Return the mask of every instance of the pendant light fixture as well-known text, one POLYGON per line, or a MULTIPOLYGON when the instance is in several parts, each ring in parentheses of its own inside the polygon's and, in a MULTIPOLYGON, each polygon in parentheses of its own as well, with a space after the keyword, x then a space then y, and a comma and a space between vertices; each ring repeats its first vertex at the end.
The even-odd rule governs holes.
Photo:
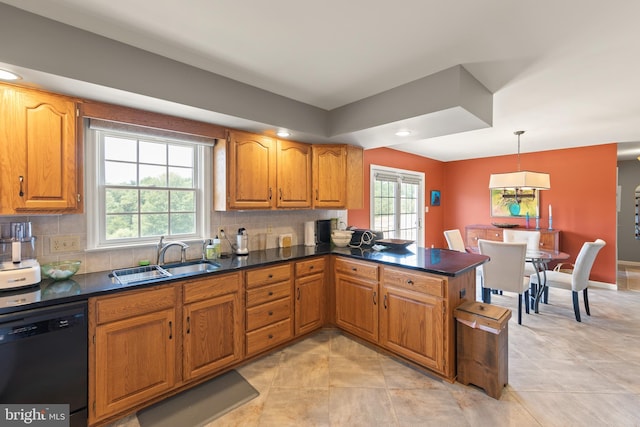
POLYGON ((518 138, 518 171, 514 172, 494 174, 490 175, 489 189, 515 189, 517 194, 519 190, 528 189, 546 190, 550 188, 550 177, 548 173, 525 171, 520 171, 520 137, 525 131, 515 131, 514 133, 518 138))

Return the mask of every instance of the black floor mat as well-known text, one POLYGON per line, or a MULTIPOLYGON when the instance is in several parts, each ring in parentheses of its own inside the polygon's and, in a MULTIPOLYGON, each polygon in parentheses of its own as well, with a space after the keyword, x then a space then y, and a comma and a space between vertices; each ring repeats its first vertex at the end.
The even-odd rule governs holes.
POLYGON ((254 388, 236 371, 232 370, 216 378, 142 410, 136 414, 141 427, 195 427, 204 425, 258 396, 259 392, 254 388))

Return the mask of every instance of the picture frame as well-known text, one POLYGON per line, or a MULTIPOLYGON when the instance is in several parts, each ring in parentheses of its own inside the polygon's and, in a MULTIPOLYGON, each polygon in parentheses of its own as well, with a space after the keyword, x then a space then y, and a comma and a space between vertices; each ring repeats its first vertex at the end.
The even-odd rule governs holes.
POLYGON ((490 189, 490 195, 491 217, 526 218, 527 214, 531 218, 535 218, 539 211, 540 202, 539 197, 539 190, 529 189, 490 189))
POLYGON ((431 195, 430 202, 431 206, 440 206, 441 198, 441 194, 440 190, 433 190, 431 191, 431 195))

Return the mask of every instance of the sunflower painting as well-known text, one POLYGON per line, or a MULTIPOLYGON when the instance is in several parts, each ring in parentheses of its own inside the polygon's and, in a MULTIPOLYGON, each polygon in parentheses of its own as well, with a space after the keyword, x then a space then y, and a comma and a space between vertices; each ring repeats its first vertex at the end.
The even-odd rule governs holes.
POLYGON ((531 189, 530 190, 514 189, 490 189, 491 203, 491 217, 516 217, 525 218, 528 212, 529 218, 535 218, 539 209, 539 191, 531 189))

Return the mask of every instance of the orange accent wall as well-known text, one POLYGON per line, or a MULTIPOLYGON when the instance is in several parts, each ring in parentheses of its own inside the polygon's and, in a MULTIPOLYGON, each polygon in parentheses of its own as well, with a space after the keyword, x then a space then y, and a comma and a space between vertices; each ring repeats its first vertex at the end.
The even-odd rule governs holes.
MULTIPOLYGON (((442 199, 444 199, 443 184, 444 171, 446 163, 415 155, 387 148, 364 150, 364 209, 348 210, 348 217, 349 225, 354 225, 360 228, 370 228, 370 168, 371 164, 421 172, 425 173, 425 193, 424 197, 425 203, 429 205, 431 190, 440 190, 442 199)), ((441 201, 441 205, 436 207, 429 206, 429 212, 425 214, 425 247, 430 247, 433 243, 434 247, 442 247, 444 200, 441 201)))
MULTIPOLYGON (((553 227, 560 230, 560 249, 571 255, 569 262, 573 262, 584 242, 601 238, 608 242, 596 259, 590 279, 610 283, 616 283, 616 186, 617 144, 603 145, 520 154, 521 169, 548 172, 551 177, 551 190, 540 191, 540 227, 548 227, 548 204, 553 206, 553 227)), ((464 233, 465 226, 471 224, 487 224, 498 221, 518 223, 524 226, 526 220, 519 218, 491 218, 488 182, 491 173, 511 172, 517 169, 517 156, 513 155, 449 162, 442 162, 386 148, 364 151, 365 179, 364 209, 348 210, 349 224, 368 229, 370 200, 369 175, 369 165, 374 164, 417 171, 425 173, 425 203, 429 203, 429 194, 432 189, 441 189, 441 207, 429 207, 429 212, 425 214, 425 246, 447 247, 442 233, 445 229, 459 228, 464 233)), ((536 224, 532 218, 531 227, 536 224)))

